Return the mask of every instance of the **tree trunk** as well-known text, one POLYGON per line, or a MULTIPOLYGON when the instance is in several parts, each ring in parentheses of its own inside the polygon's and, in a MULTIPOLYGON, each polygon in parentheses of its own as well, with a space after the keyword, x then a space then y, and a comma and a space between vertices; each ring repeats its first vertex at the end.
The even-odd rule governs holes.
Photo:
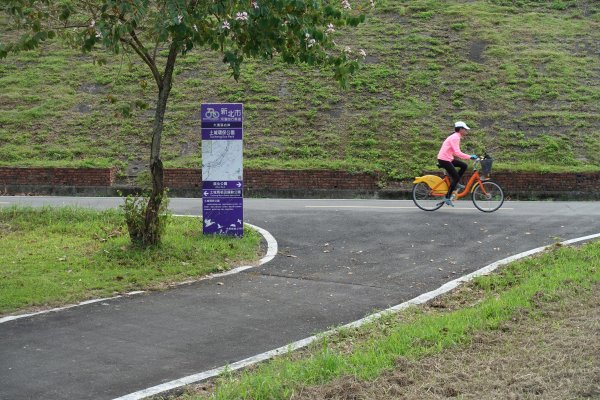
POLYGON ((161 137, 163 128, 164 117, 166 110, 168 98, 171 90, 173 72, 178 50, 177 45, 172 43, 170 49, 165 68, 164 74, 158 88, 158 97, 152 136, 150 163, 150 168, 152 183, 152 191, 147 203, 145 218, 143 238, 142 244, 146 246, 158 244, 160 240, 161 228, 160 211, 165 189, 164 186, 164 174, 163 165, 160 156, 161 137))

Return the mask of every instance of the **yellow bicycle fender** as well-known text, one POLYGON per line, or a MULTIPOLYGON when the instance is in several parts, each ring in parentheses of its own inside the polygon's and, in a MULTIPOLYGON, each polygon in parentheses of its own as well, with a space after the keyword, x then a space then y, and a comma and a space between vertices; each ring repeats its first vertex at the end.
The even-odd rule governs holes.
POLYGON ((446 183, 439 177, 434 175, 424 175, 426 176, 416 177, 413 182, 414 184, 422 182, 426 183, 429 187, 433 189, 436 194, 444 194, 448 191, 448 187, 446 183))

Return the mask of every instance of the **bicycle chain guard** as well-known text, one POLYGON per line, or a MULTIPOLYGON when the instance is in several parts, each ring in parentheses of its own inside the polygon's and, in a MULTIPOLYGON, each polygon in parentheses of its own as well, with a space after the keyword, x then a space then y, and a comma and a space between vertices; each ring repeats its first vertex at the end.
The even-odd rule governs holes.
POLYGON ((449 188, 447 184, 443 180, 443 179, 435 175, 424 175, 426 176, 416 177, 412 184, 423 182, 425 183, 433 190, 434 194, 446 194, 449 188))

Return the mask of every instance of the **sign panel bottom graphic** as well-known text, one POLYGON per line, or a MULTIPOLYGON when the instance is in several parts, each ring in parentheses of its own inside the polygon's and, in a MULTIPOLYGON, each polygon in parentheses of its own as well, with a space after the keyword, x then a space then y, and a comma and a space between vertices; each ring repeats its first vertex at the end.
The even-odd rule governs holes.
POLYGON ((239 197, 203 197, 203 230, 204 234, 222 234, 239 236, 243 236, 243 198, 239 197))

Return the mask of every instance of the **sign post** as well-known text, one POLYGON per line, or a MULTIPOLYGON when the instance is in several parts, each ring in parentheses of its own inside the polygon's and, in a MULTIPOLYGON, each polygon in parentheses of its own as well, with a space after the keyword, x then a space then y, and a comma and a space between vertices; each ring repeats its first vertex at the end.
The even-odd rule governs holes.
POLYGON ((203 210, 203 234, 222 234, 236 236, 243 236, 243 104, 237 103, 224 103, 214 104, 201 104, 202 158, 202 188, 203 210))

